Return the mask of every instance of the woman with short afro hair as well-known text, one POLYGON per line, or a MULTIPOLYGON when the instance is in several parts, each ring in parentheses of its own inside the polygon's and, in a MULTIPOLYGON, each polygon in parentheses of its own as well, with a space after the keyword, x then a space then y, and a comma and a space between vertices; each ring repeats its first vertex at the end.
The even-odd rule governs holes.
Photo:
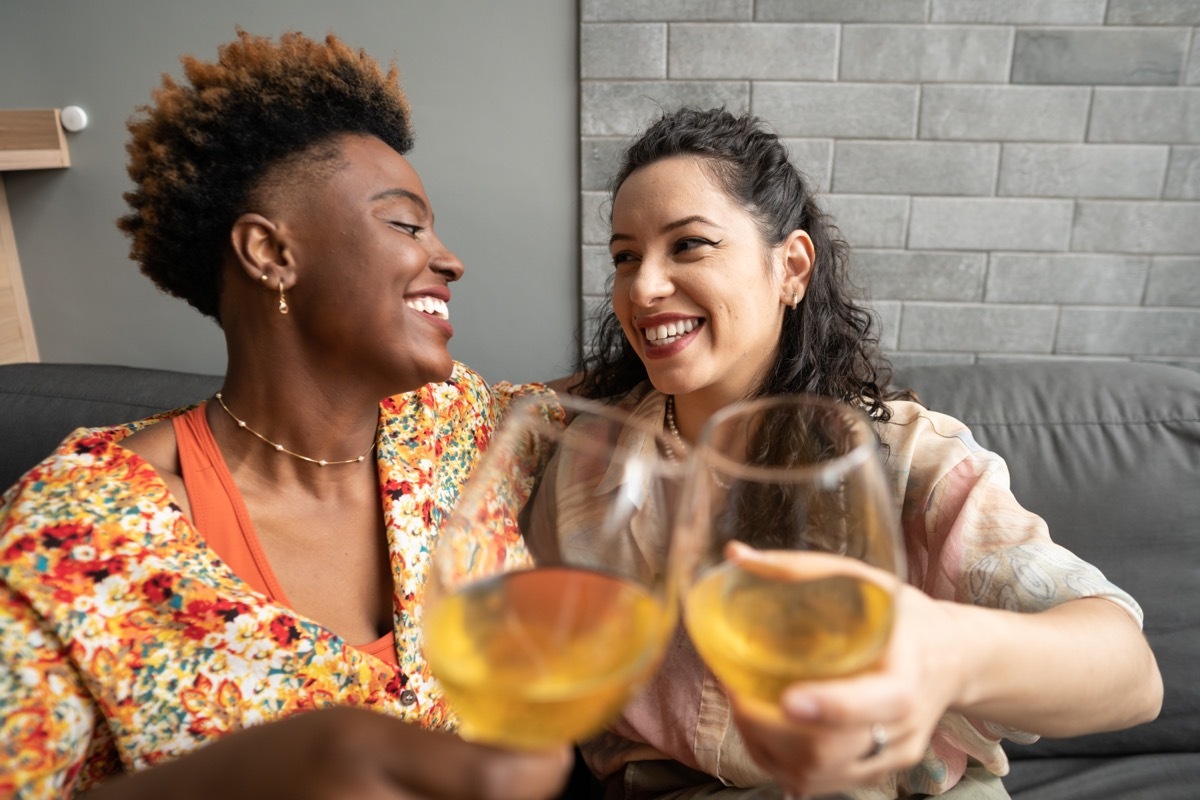
MULTIPOLYGON (((553 395, 545 385, 490 385, 448 355, 450 287, 464 267, 433 231, 433 205, 405 154, 412 145, 408 106, 394 65, 386 72, 366 54, 329 35, 322 43, 293 32, 273 40, 240 31, 212 63, 186 56, 182 81, 168 77, 129 127, 130 212, 119 221, 141 270, 161 288, 216 320, 224 333, 229 363, 220 391, 195 405, 115 427, 78 430, 0 498, 0 795, 24 797, 500 797, 548 797, 560 789, 570 760, 566 751, 517 754, 467 743, 452 735, 457 723, 421 655, 418 620, 435 532, 507 406, 519 395, 553 395)), ((516 527, 481 544, 500 557, 525 557, 516 527)))
POLYGON ((288 176, 320 177, 335 170, 340 152, 333 139, 350 133, 377 138, 403 156, 413 147, 408 100, 398 86, 398 71, 394 64, 386 74, 375 60, 330 35, 323 44, 296 33, 283 34, 278 44, 240 31, 237 40, 222 47, 215 65, 187 55, 181 59, 188 84, 180 84, 167 75, 154 95, 156 105, 143 107, 144 117, 129 122, 128 171, 137 188, 123 195, 133 210, 117 223, 132 239, 131 256, 162 290, 185 300, 203 314, 219 321, 220 260, 234 219, 279 189, 288 176))

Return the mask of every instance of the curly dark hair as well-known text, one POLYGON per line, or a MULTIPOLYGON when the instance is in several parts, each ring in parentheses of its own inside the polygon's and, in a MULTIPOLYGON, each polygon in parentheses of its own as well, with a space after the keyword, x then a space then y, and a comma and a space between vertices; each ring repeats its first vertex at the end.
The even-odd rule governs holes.
POLYGON ((184 300, 219 323, 220 263, 232 223, 256 201, 256 193, 300 167, 333 173, 340 154, 335 138, 346 133, 375 136, 403 155, 413 144, 407 99, 399 85, 399 74, 394 62, 386 73, 365 51, 351 48, 331 34, 320 43, 297 32, 284 33, 277 42, 237 29, 237 39, 220 47, 215 63, 183 56, 184 84, 164 74, 162 86, 153 92, 153 105, 138 107, 141 116, 129 120, 128 173, 136 187, 123 195, 133 211, 118 220, 118 227, 132 238, 130 256, 161 290, 184 300))
MULTIPOLYGON (((767 246, 779 246, 794 229, 808 232, 816 254, 807 292, 798 306, 784 315, 778 356, 757 395, 807 392, 860 403, 873 418, 885 420, 890 416, 885 403, 892 368, 879 350, 870 313, 854 301, 848 273, 848 247, 830 218, 820 210, 808 181, 792 165, 782 142, 757 116, 736 116, 726 110, 684 108, 665 114, 628 147, 611 186, 612 197, 634 171, 668 157, 696 156, 731 199, 753 216, 767 246)), ((593 398, 618 398, 648 378, 646 369, 626 338, 609 302, 600 309, 594 336, 580 363, 581 376, 575 391, 593 398)))

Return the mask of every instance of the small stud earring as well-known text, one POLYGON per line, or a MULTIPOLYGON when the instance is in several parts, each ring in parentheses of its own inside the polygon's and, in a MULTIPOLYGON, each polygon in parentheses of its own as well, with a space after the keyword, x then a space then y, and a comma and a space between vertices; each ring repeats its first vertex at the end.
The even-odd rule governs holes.
POLYGON ((791 308, 794 309, 797 307, 799 300, 799 294, 794 291, 792 295, 791 308))
POLYGON ((278 309, 281 314, 286 315, 289 313, 289 309, 284 292, 284 283, 282 278, 279 283, 279 300, 278 309))
POLYGON ((260 275, 260 281, 264 283, 265 283, 269 280, 269 276, 265 273, 264 273, 260 275))

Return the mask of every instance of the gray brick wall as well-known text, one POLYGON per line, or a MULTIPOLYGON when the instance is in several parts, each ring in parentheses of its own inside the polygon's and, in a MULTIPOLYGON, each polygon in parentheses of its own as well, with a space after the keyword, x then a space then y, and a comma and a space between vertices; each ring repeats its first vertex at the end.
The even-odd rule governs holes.
POLYGON ((582 283, 584 309, 600 308, 610 267, 607 255, 607 186, 623 144, 662 110, 689 104, 751 111, 766 120, 784 139, 794 164, 812 180, 852 248, 852 274, 880 327, 881 341, 897 365, 1067 358, 1152 360, 1200 369, 1200 0, 580 0, 582 283))

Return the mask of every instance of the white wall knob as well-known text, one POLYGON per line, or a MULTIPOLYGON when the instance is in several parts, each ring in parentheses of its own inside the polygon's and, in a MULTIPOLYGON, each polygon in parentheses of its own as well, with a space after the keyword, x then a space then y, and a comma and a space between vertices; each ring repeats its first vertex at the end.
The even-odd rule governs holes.
POLYGON ((72 105, 63 108, 60 113, 61 124, 64 129, 70 132, 77 132, 86 128, 88 123, 88 117, 86 112, 79 106, 72 105))

